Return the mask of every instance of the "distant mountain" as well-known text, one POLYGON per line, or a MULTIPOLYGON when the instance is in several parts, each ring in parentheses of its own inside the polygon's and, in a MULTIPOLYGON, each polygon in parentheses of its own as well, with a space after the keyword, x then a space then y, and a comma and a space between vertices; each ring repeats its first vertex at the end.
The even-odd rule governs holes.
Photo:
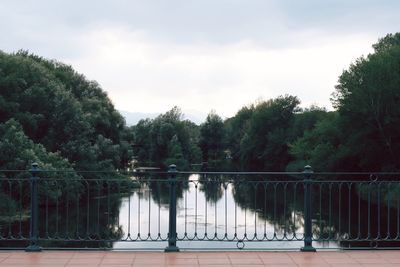
MULTIPOLYGON (((160 113, 149 113, 135 112, 131 112, 122 110, 118 110, 125 119, 128 126, 132 126, 137 124, 141 119, 147 119, 145 118, 153 119, 157 117, 160 113)), ((191 121, 199 125, 203 122, 204 122, 207 115, 200 112, 194 111, 189 112, 191 113, 186 113, 183 111, 184 115, 184 119, 190 120, 191 121)))
POLYGON ((120 110, 119 111, 124 118, 125 118, 126 122, 127 125, 130 126, 136 125, 141 119, 147 119, 145 118, 153 119, 159 115, 159 113, 146 113, 136 112, 132 112, 120 110))

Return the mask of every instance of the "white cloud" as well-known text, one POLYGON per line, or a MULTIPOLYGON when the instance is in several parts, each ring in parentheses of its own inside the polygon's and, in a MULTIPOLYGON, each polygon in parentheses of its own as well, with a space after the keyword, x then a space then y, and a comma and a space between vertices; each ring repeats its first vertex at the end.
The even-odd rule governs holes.
POLYGON ((143 112, 164 112, 177 104, 184 110, 197 110, 204 113, 214 109, 221 115, 227 117, 234 115, 238 109, 260 98, 268 99, 283 94, 298 95, 305 106, 313 103, 330 107, 329 97, 340 74, 356 58, 371 51, 371 44, 387 33, 398 30, 398 15, 400 1, 317 1, 255 0, 249 1, 237 0, 205 1, 188 0, 142 1, 136 0, 92 1, 30 0, 0 1, 0 49, 10 52, 23 48, 46 58, 56 59, 69 64, 92 80, 97 80, 108 93, 118 109, 143 112))
POLYGON ((80 72, 84 73, 91 79, 97 80, 108 93, 118 109, 146 112, 163 112, 175 105, 179 106, 184 110, 192 109, 207 112, 214 109, 224 117, 233 116, 241 107, 255 101, 259 97, 266 99, 285 94, 298 95, 305 105, 315 103, 329 107, 329 98, 334 89, 338 77, 343 69, 348 67, 349 63, 359 56, 370 52, 370 44, 375 41, 373 37, 361 35, 345 36, 325 36, 318 33, 314 35, 316 41, 306 41, 310 33, 298 34, 299 48, 269 49, 259 45, 252 39, 230 44, 195 43, 188 45, 156 43, 146 36, 146 32, 134 31, 120 27, 96 30, 82 36, 80 41, 88 52, 78 59, 64 59, 80 72))

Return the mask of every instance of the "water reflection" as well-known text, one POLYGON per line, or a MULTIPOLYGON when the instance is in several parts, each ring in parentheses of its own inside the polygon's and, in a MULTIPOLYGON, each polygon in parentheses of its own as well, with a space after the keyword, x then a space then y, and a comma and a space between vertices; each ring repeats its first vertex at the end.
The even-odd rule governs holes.
MULTIPOLYGON (((177 227, 178 239, 187 241, 179 242, 179 246, 189 248, 212 246, 217 241, 236 241, 230 244, 217 243, 223 247, 235 247, 238 240, 250 241, 263 240, 292 240, 301 239, 303 223, 302 214, 302 188, 296 184, 288 184, 275 186, 258 182, 237 181, 230 176, 193 175, 178 182, 182 193, 178 193, 177 212, 177 227), (279 200, 282 194, 288 194, 283 203, 279 200), (203 240, 205 242, 187 242, 203 240)), ((123 199, 120 214, 120 220, 124 234, 123 239, 144 240, 163 240, 167 238, 168 224, 168 183, 148 182, 130 196, 123 199), (140 220, 134 221, 129 219, 132 214, 137 214, 140 220)), ((283 246, 283 244, 264 244, 257 242, 256 248, 266 247, 283 246)), ((290 241, 292 242, 284 242, 287 248, 300 247, 301 243, 290 241)), ((118 242, 114 244, 114 248, 128 248, 131 244, 118 242)), ((149 244, 143 244, 144 248, 149 244)), ((136 247, 141 245, 135 244, 136 247)))

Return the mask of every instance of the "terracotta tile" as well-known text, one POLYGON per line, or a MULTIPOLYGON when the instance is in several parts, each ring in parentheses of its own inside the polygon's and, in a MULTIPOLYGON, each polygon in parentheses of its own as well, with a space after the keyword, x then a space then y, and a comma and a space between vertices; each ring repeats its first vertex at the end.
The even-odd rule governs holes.
POLYGON ((135 263, 131 266, 136 267, 162 267, 166 265, 164 264, 139 264, 141 263, 135 264, 135 263))
POLYGON ((329 259, 346 258, 350 258, 349 255, 343 252, 336 252, 331 251, 333 252, 317 252, 318 256, 325 259, 329 259))
POLYGON ((358 264, 358 263, 355 259, 349 258, 326 258, 325 261, 330 264, 332 265, 337 264, 358 264))
POLYGON ((25 259, 21 258, 15 259, 8 258, 1 262, 1 265, 9 265, 13 264, 18 265, 28 265, 32 263, 37 263, 37 260, 34 260, 26 258, 25 259))
POLYGON ((31 259, 31 260, 43 258, 41 257, 44 255, 39 252, 40 253, 28 253, 23 252, 19 253, 16 253, 12 254, 7 258, 10 259, 31 259))
POLYGON ((101 261, 101 264, 112 264, 116 265, 121 264, 132 264, 134 259, 132 258, 106 258, 101 261))
MULTIPOLYGON (((301 264, 297 264, 297 266, 302 267, 329 267, 333 266, 327 263, 299 263, 301 264)), ((339 266, 341 266, 340 264, 339 266)))
POLYGON ((214 259, 208 258, 198 258, 200 266, 201 265, 205 265, 209 264, 216 265, 231 264, 230 260, 227 258, 212 258, 214 259))
POLYGON ((362 259, 369 258, 382 258, 380 254, 376 252, 364 251, 352 251, 350 252, 345 252, 349 257, 357 259, 362 258, 362 259))
POLYGON ((79 253, 75 253, 72 258, 77 259, 100 259, 104 257, 105 255, 105 253, 103 252, 100 253, 96 252, 77 252, 79 253))
POLYGON ((251 265, 245 264, 241 264, 237 265, 235 264, 231 266, 236 267, 265 267, 265 265, 255 265, 249 264, 251 265))
POLYGON ((389 262, 382 258, 364 258, 366 259, 360 258, 356 258, 358 259, 354 259, 359 263, 372 264, 380 264, 389 263, 389 262))
POLYGON ((400 251, 380 251, 378 254, 383 258, 389 259, 387 258, 396 259, 400 259, 400 251))
POLYGON ((295 264, 293 260, 289 258, 282 258, 284 259, 276 258, 262 258, 263 263, 268 265, 272 264, 276 265, 277 264, 295 264))
POLYGON ((0 253, 0 256, 2 259, 9 258, 12 256, 24 254, 22 253, 8 253, 2 252, 4 253, 0 253))
POLYGON ((68 259, 72 258, 75 254, 74 252, 41 252, 43 253, 42 258, 47 259, 68 259))
POLYGON ((314 252, 299 252, 297 253, 288 253, 289 256, 294 259, 296 258, 309 259, 314 258, 312 259, 319 258, 323 259, 322 258, 319 254, 320 253, 314 252))
POLYGON ((201 265, 195 264, 188 264, 190 265, 182 264, 167 264, 164 266, 169 267, 183 267, 190 266, 197 267, 201 265))
POLYGON ((224 253, 220 253, 214 252, 216 253, 198 253, 197 256, 199 259, 228 259, 228 255, 224 253))
POLYGON ((335 266, 346 267, 367 266, 392 267, 400 265, 400 251, 350 251, 306 253, 296 252, 185 252, 175 253, 153 252, 72 252, 46 251, 38 253, 29 253, 19 252, 0 252, 0 267, 11 266, 15 267, 22 266, 29 266, 34 267, 38 266, 53 267, 65 266, 70 267, 78 267, 82 266, 87 267, 97 266, 108 267, 125 267, 129 266, 140 267, 150 267, 155 266, 160 267, 205 266, 211 267, 242 266, 242 267, 271 266, 305 266, 309 267, 316 266, 335 266))
POLYGON ((76 258, 78 259, 70 259, 67 264, 70 265, 84 265, 86 264, 91 265, 95 265, 95 264, 99 265, 101 263, 101 259, 91 258, 93 259, 88 258, 90 259, 80 258, 76 258))
POLYGON ((395 263, 400 264, 400 258, 395 258, 397 259, 391 258, 386 258, 386 261, 390 263, 395 263))
POLYGON ((165 265, 165 259, 149 258, 135 258, 133 262, 134 265, 138 264, 147 265, 156 265, 160 264, 161 265, 165 265))
POLYGON ((264 266, 271 267, 297 267, 297 265, 295 264, 268 264, 264 266))
POLYGON ((196 259, 198 258, 197 253, 180 252, 178 253, 167 253, 165 256, 166 259, 196 259))
POLYGON ((267 261, 275 259, 280 260, 290 260, 291 262, 292 258, 287 255, 284 254, 280 255, 274 254, 272 255, 267 256, 263 255, 259 255, 259 256, 261 260, 265 260, 267 261))
POLYGON ((136 254, 135 255, 135 259, 164 259, 165 257, 165 253, 163 252, 156 253, 152 252, 141 252, 136 254))
POLYGON ((109 252, 104 255, 103 259, 132 259, 132 260, 136 257, 135 253, 127 252, 109 252))
POLYGON ((259 257, 257 252, 236 252, 234 253, 227 253, 227 256, 231 259, 237 259, 235 258, 245 259, 243 258, 250 259, 256 258, 258 259, 259 257))
POLYGON ((97 267, 100 265, 96 264, 67 264, 66 267, 97 267))
POLYGON ((239 259, 241 258, 234 258, 236 259, 231 259, 231 264, 234 265, 262 265, 264 264, 262 260, 257 258, 245 258, 239 259))
POLYGON ((295 258, 293 259, 294 263, 299 264, 327 264, 327 262, 322 259, 316 258, 295 258))
POLYGON ((166 264, 169 265, 181 265, 190 266, 197 265, 199 264, 198 259, 194 259, 190 258, 186 259, 185 258, 179 259, 175 259, 167 258, 166 260, 166 264))
POLYGON ((37 261, 38 264, 50 265, 52 264, 57 265, 62 264, 64 265, 68 263, 69 261, 69 259, 62 259, 64 258, 58 259, 53 259, 55 258, 50 259, 46 258, 42 258, 37 261))

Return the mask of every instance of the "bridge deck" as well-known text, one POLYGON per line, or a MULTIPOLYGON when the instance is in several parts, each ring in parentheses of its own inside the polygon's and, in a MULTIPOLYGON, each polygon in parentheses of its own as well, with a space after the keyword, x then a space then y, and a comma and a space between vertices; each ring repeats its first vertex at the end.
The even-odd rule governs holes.
POLYGON ((242 251, 232 252, 187 252, 173 253, 151 252, 80 252, 46 251, 38 253, 14 252, 10 252, 0 251, 0 267, 10 266, 15 267, 20 266, 77 267, 81 266, 88 267, 127 267, 178 266, 197 266, 208 267, 247 266, 251 267, 272 266, 286 267, 291 266, 377 266, 381 267, 392 266, 400 266, 400 250, 394 250, 390 251, 348 251, 307 253, 295 252, 246 252, 242 251))

